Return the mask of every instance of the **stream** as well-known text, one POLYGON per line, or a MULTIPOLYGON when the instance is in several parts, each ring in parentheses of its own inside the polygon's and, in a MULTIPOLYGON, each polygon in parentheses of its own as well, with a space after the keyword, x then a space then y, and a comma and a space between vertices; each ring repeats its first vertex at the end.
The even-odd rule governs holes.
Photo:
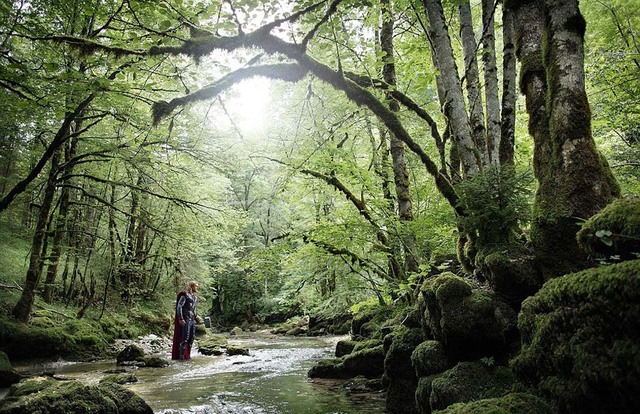
MULTIPOLYGON (((362 393, 350 393, 343 385, 345 380, 308 379, 307 372, 317 359, 332 358, 338 337, 283 337, 262 333, 252 333, 229 338, 229 344, 248 347, 250 356, 205 356, 193 351, 191 361, 174 361, 166 368, 131 368, 139 381, 125 386, 146 400, 155 413, 164 414, 190 413, 195 414, 241 413, 246 414, 347 414, 384 413, 384 394, 378 392, 362 393)), ((78 379, 85 383, 96 383, 106 375, 104 371, 116 368, 115 361, 78 363, 58 361, 54 363, 35 367, 24 367, 31 371, 35 368, 55 372, 56 376, 78 379)), ((170 358, 168 350, 165 358, 170 358)))

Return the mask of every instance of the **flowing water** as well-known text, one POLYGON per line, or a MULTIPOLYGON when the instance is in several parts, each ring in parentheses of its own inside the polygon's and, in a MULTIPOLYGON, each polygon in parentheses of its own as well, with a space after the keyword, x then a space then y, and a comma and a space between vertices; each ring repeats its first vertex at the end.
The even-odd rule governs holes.
MULTIPOLYGON (((332 357, 338 338, 324 337, 315 338, 277 337, 266 334, 251 334, 230 339, 229 343, 249 348, 250 356, 204 356, 194 352, 191 361, 172 361, 170 366, 163 368, 141 368, 134 371, 139 382, 126 386, 146 400, 156 413, 169 414, 187 413, 200 414, 226 413, 259 414, 341 414, 384 413, 384 396, 379 393, 350 393, 343 387, 344 381, 334 380, 309 380, 306 374, 310 367, 319 359, 332 357)), ((56 375, 68 378, 76 378, 87 383, 95 383, 106 375, 104 371, 115 368, 115 362, 94 362, 90 363, 59 363, 43 368, 55 371, 56 375)))

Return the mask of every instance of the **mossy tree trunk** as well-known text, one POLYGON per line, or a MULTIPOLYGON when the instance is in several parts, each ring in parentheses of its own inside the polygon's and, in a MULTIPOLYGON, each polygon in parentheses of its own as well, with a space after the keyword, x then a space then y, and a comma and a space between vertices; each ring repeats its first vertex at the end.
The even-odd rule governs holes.
POLYGON ((499 153, 500 165, 514 165, 515 124, 516 114, 516 70, 515 39, 513 15, 511 10, 503 8, 503 74, 502 85, 503 92, 501 106, 501 135, 499 149, 499 153))
POLYGON ((513 0, 507 3, 513 9, 518 42, 517 54, 521 62, 521 89, 526 94, 529 117, 529 130, 534 139, 534 170, 539 186, 536 198, 532 238, 536 255, 541 261, 546 278, 579 269, 587 260, 587 255, 579 250, 576 239, 580 221, 590 217, 619 195, 619 189, 608 166, 597 151, 591 133, 590 109, 585 91, 583 38, 586 24, 579 11, 577 0, 513 0))
MULTIPOLYGON (((398 213, 400 224, 413 222, 413 209, 404 143, 391 132, 390 137, 390 151, 392 159, 393 172, 398 208, 398 213)), ((393 14, 390 0, 382 0, 381 4, 382 24, 380 34, 381 49, 385 54, 383 68, 383 78, 386 83, 395 87, 396 83, 396 73, 394 61, 393 34, 393 14)), ((419 270, 419 260, 417 256, 416 238, 414 233, 401 231, 402 245, 404 249, 404 271, 416 274, 419 270)), ((400 111, 400 104, 387 93, 387 98, 390 109, 394 112, 400 111)))
POLYGON ((45 184, 45 188, 32 243, 28 269, 25 282, 21 296, 12 311, 12 315, 20 322, 28 322, 35 298, 36 293, 41 277, 44 264, 44 251, 46 251, 46 233, 49 215, 52 207, 56 189, 58 168, 60 159, 60 148, 52 154, 50 161, 50 170, 48 178, 45 184))

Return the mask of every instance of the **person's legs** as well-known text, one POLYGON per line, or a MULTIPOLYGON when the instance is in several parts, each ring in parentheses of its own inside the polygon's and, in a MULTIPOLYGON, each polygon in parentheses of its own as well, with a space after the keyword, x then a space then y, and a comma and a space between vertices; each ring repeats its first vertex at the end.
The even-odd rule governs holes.
POLYGON ((190 319, 187 324, 189 328, 188 329, 188 337, 189 351, 192 347, 192 345, 194 341, 195 335, 196 324, 194 319, 190 319))
POLYGON ((180 326, 181 335, 180 350, 180 359, 185 359, 185 353, 187 344, 188 346, 189 340, 189 319, 185 324, 180 326))

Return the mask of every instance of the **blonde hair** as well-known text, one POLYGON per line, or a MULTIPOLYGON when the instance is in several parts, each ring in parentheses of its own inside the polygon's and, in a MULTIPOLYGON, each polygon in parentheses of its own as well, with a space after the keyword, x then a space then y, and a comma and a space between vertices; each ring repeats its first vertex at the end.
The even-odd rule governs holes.
POLYGON ((189 282, 187 286, 187 289, 193 292, 194 289, 193 288, 194 286, 199 287, 199 285, 197 281, 193 280, 189 282))

